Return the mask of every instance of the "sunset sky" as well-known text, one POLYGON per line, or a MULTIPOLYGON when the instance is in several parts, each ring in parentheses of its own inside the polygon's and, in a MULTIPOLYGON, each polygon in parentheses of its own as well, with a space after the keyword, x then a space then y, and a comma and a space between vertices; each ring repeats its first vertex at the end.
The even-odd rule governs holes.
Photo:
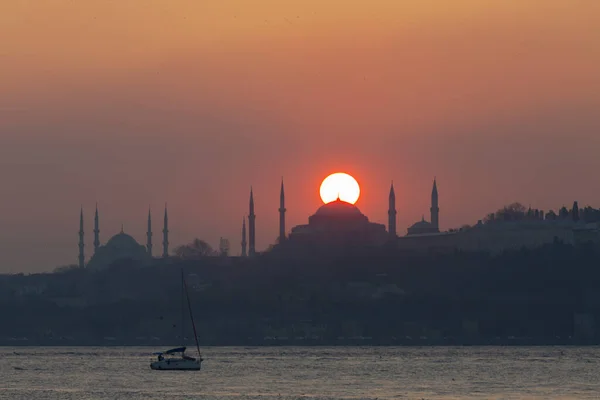
POLYGON ((105 242, 122 227, 144 245, 148 206, 154 210, 155 254, 160 250, 163 204, 168 201, 172 248, 198 237, 217 247, 220 236, 230 239, 233 254, 239 253, 242 216, 247 215, 250 184, 254 187, 258 250, 265 249, 277 236, 279 180, 285 178, 289 228, 302 223, 320 206, 319 184, 330 172, 345 171, 356 177, 362 188, 357 206, 374 222, 386 223, 389 185, 393 179, 396 190, 399 232, 428 213, 432 181, 437 176, 442 230, 474 222, 505 204, 516 201, 546 210, 578 202, 600 207, 600 1, 594 0, 153 0, 12 0, 0 2, 0 272, 34 272, 77 262, 79 206, 85 207, 86 257, 92 254, 93 211, 97 200, 101 214, 101 241, 105 242))

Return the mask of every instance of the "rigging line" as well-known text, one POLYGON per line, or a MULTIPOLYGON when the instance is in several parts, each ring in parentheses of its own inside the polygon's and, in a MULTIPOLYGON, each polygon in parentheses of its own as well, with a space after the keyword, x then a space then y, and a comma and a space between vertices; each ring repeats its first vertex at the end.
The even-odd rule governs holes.
MULTIPOLYGON (((195 325, 191 308, 191 304, 187 287, 187 285, 184 278, 183 280, 183 284, 185 291, 187 299, 189 314, 190 312, 190 318, 192 323, 194 334, 195 341, 197 348, 198 353, 200 358, 201 358, 201 352, 200 352, 198 340, 197 333, 195 325)), ((182 278, 183 276, 183 271, 182 273, 182 278)))

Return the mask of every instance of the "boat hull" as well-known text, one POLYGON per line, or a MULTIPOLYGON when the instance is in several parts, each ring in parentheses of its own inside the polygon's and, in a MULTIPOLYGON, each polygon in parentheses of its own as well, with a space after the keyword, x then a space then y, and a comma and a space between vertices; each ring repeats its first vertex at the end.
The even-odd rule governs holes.
POLYGON ((197 371, 201 370, 201 361, 197 360, 175 359, 164 359, 166 360, 151 362, 150 366, 152 370, 178 370, 193 371, 197 371))

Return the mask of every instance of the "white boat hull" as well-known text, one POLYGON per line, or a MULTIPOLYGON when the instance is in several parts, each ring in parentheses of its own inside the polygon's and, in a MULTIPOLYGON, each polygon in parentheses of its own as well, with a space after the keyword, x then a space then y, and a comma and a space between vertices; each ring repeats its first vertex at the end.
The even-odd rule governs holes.
POLYGON ((150 364, 151 370, 184 370, 197 371, 201 369, 201 360, 171 359, 165 359, 160 361, 155 361, 150 364))

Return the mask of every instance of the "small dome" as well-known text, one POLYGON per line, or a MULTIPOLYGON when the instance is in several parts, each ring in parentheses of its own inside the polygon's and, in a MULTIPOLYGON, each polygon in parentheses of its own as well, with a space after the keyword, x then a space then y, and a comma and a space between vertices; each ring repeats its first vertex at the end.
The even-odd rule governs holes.
POLYGON ((409 228, 413 229, 427 229, 432 227, 432 225, 430 222, 423 220, 420 221, 414 224, 409 228))
POLYGON ((123 232, 122 232, 109 239, 105 246, 110 248, 127 249, 137 249, 140 245, 133 237, 123 232))
POLYGON ((359 209, 354 205, 350 203, 338 199, 331 202, 323 205, 316 211, 315 216, 334 216, 357 215, 362 215, 359 209))

